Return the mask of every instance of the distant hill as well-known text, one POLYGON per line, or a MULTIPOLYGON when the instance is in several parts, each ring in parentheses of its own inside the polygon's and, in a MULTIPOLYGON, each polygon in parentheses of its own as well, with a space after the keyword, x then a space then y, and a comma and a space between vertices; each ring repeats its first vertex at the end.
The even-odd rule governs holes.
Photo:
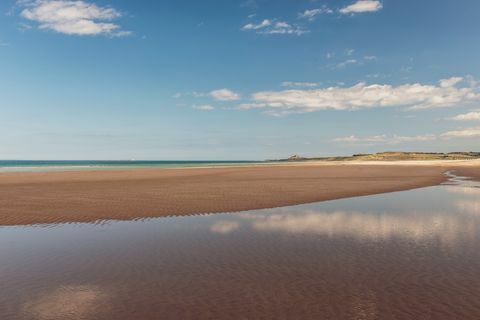
POLYGON ((381 152, 383 153, 365 154, 355 154, 351 156, 337 157, 322 157, 308 158, 295 155, 287 159, 273 160, 274 161, 292 162, 305 161, 355 161, 387 161, 410 160, 465 160, 480 159, 480 152, 462 152, 440 153, 414 152, 381 152))

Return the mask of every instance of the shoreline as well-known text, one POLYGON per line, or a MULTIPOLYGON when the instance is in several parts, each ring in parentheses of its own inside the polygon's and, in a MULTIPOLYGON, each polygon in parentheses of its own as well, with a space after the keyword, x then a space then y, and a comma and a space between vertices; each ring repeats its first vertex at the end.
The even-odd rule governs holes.
POLYGON ((432 161, 366 162, 327 162, 305 162, 217 167, 161 168, 48 172, 4 172, 0 174, 0 226, 62 223, 71 222, 93 222, 101 220, 119 220, 241 211, 270 208, 405 190, 436 185, 448 179, 442 174, 448 170, 455 170, 460 175, 480 179, 480 161, 470 160, 432 161))
POLYGON ((302 166, 326 166, 359 165, 387 165, 392 166, 399 165, 438 166, 467 165, 480 166, 480 159, 472 160, 378 160, 355 160, 341 161, 319 160, 281 161, 253 161, 225 162, 213 163, 210 165, 172 165, 145 166, 141 165, 136 166, 94 165, 56 166, 52 165, 44 166, 20 166, 4 167, 0 166, 0 178, 3 174, 28 173, 72 172, 111 171, 148 170, 168 170, 199 169, 224 168, 266 167, 267 166, 281 167, 302 166))

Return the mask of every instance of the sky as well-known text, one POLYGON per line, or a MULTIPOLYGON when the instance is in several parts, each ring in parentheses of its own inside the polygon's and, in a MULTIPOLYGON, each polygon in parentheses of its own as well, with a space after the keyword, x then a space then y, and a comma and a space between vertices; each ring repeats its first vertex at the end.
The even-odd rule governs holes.
POLYGON ((0 5, 0 159, 34 159, 256 160, 284 158, 294 154, 305 156, 322 156, 387 151, 480 151, 480 2, 476 0, 237 0, 78 0, 1 0, 0 5))

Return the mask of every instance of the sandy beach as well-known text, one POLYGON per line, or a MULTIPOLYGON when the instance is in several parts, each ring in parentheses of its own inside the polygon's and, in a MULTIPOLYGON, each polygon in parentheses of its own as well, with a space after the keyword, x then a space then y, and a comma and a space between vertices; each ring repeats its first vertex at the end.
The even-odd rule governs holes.
POLYGON ((69 222, 90 222, 109 219, 124 220, 140 218, 239 211, 283 206, 410 189, 438 184, 445 180, 443 173, 449 169, 457 169, 459 174, 479 177, 480 161, 449 162, 428 162, 363 163, 305 163, 226 168, 152 169, 109 171, 26 173, 0 173, 0 225, 18 225, 69 222))

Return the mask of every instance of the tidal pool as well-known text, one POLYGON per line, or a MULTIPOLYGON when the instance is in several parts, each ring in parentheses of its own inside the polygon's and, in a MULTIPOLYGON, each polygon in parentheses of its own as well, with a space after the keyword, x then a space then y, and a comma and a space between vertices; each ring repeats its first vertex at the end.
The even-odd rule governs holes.
POLYGON ((400 192, 273 209, 235 213, 149 219, 125 222, 105 221, 92 224, 71 224, 0 227, 0 319, 116 319, 306 319, 480 319, 480 184, 452 176, 451 181, 445 185, 400 192))

